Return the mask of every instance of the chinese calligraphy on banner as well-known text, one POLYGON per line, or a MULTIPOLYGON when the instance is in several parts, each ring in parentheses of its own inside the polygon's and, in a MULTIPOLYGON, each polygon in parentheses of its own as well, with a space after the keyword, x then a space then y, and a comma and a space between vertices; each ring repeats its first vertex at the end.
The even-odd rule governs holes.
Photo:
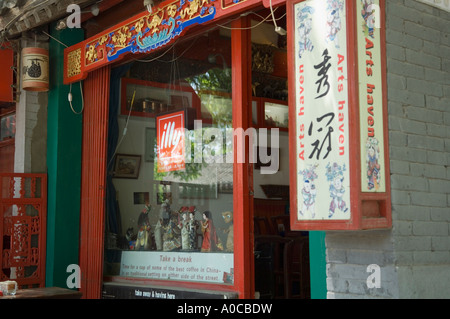
POLYGON ((379 22, 379 0, 358 0, 356 12, 357 16, 357 30, 359 82, 360 126, 361 148, 361 172, 362 192, 386 192, 386 187, 384 179, 385 171, 383 107, 382 73, 381 52, 380 28, 376 27, 379 22))
POLYGON ((346 4, 344 0, 312 0, 300 2, 294 5, 294 33, 295 85, 296 129, 297 173, 297 220, 349 220, 351 216, 350 207, 349 137, 348 114, 348 85, 346 25, 346 4))
POLYGON ((185 169, 185 156, 184 158, 185 140, 184 132, 185 124, 185 114, 183 110, 178 112, 172 113, 165 115, 156 117, 157 133, 157 162, 158 172, 167 172, 185 169))

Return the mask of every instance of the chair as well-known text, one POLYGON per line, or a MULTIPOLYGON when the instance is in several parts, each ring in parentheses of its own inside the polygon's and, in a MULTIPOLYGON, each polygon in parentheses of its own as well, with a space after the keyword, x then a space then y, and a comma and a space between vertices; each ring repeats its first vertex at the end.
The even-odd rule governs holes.
POLYGON ((310 280, 309 257, 309 238, 306 236, 298 236, 296 237, 290 237, 290 241, 284 246, 284 279, 285 297, 288 299, 298 298, 303 299, 310 299, 310 280))
POLYGON ((255 216, 254 219, 254 232, 255 236, 258 235, 271 235, 275 234, 275 233, 272 228, 267 217, 263 216, 255 216))
POLYGON ((265 298, 272 299, 285 298, 285 287, 284 289, 286 274, 285 275, 286 268, 284 254, 287 244, 292 240, 274 235, 260 235, 255 237, 255 290, 260 292, 260 298, 265 299, 265 298))

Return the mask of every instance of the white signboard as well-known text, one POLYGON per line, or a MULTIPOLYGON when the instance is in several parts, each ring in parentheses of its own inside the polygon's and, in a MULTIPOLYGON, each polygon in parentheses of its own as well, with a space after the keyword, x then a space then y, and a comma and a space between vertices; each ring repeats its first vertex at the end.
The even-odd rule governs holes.
POLYGON ((366 0, 364 1, 356 1, 357 23, 357 29, 359 84, 361 158, 361 192, 386 192, 385 169, 384 140, 383 105, 383 97, 381 52, 379 0, 366 0))
POLYGON ((191 252, 187 253, 179 252, 147 251, 123 251, 121 259, 120 276, 153 279, 202 282, 215 283, 233 283, 233 279, 234 255, 230 253, 209 253, 191 252))
POLYGON ((346 26, 346 5, 344 0, 311 0, 298 3, 294 6, 294 21, 295 89, 297 152, 297 196, 298 220, 347 220, 351 218, 350 204, 349 143, 348 84, 346 26))

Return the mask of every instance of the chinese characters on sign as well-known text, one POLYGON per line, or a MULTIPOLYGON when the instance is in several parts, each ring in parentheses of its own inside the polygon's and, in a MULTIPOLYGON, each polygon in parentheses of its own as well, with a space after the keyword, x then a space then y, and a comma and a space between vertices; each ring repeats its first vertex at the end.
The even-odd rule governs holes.
POLYGON ((177 112, 157 117, 156 121, 157 129, 157 158, 158 172, 167 172, 185 169, 185 159, 184 155, 185 145, 185 138, 184 134, 185 122, 185 115, 184 111, 177 112))
POLYGON ((383 106, 382 78, 380 29, 375 26, 379 23, 376 8, 379 8, 379 0, 357 0, 357 36, 358 50, 359 84, 360 122, 361 152, 361 168, 362 192, 385 192, 386 188, 385 181, 381 178, 385 176, 384 149, 383 106))
POLYGON ((297 220, 347 220, 351 218, 350 205, 350 196, 348 118, 348 89, 346 25, 346 6, 344 0, 312 0, 300 2, 294 5, 295 51, 295 73, 296 88, 295 93, 297 150, 297 169, 298 173, 297 184, 297 220))

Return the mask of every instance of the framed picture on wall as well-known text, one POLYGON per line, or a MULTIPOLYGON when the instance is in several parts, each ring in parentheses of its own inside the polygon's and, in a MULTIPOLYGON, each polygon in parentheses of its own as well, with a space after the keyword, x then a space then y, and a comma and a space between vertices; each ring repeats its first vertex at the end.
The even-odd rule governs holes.
POLYGON ((141 155, 117 154, 115 159, 114 172, 114 178, 132 178, 137 179, 139 175, 140 165, 141 159, 141 155))

